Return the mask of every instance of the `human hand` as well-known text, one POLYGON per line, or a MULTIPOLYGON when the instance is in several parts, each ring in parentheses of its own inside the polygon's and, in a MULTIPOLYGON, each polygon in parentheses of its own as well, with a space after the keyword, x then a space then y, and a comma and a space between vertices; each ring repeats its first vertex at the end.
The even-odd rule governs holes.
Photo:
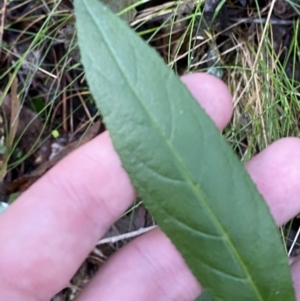
MULTIPOLYGON (((25 192, 21 196, 0 218, 0 300, 15 301, 48 301, 59 291, 66 286, 73 275, 99 239, 111 225, 132 203, 136 195, 134 190, 117 154, 114 150, 107 131, 68 156, 25 192)), ((202 289, 169 239, 158 228, 137 238, 111 257, 78 297, 77 301, 108 300, 152 301, 169 300, 194 300, 200 293, 202 289)), ((249 173, 267 202, 278 225, 285 223, 300 211, 300 140, 296 138, 286 138, 274 143, 246 164, 249 173)), ((188 75, 182 79, 195 97, 214 121, 218 128, 222 129, 229 121, 232 111, 231 97, 225 85, 214 77, 204 74, 188 75)), ((297 289, 297 300, 300 300, 300 261, 295 261, 291 267, 294 282, 297 289)))

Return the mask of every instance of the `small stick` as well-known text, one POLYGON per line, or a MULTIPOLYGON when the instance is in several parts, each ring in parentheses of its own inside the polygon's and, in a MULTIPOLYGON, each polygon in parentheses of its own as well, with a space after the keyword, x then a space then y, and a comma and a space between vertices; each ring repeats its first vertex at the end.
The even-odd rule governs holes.
POLYGON ((135 237, 147 232, 155 228, 157 228, 156 224, 155 226, 145 227, 147 228, 141 228, 138 230, 123 234, 116 236, 105 238, 98 241, 97 245, 113 243, 126 239, 135 237))

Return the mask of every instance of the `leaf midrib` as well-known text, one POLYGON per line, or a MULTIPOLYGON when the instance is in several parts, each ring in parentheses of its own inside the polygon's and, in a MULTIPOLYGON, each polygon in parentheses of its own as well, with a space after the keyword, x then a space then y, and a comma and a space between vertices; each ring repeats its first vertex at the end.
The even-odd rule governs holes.
MULTIPOLYGON (((93 13, 90 9, 89 5, 86 4, 86 0, 83 0, 86 9, 89 13, 92 18, 92 20, 95 24, 98 32, 99 32, 103 39, 104 43, 111 54, 113 59, 118 67, 124 79, 132 93, 140 104, 146 114, 153 125, 154 128, 156 128, 158 133, 166 143, 171 153, 177 162, 180 168, 182 168, 183 174, 187 180, 187 181, 193 189, 195 193, 202 202, 202 203, 209 213, 215 222, 216 227, 220 230, 221 234, 225 237, 232 252, 235 256, 246 276, 245 278, 248 279, 255 293, 260 301, 263 301, 263 297, 261 296, 260 292, 251 275, 248 270, 244 264, 242 259, 239 254, 236 250, 234 243, 233 243, 216 215, 209 205, 206 199, 203 195, 202 191, 199 186, 194 184, 195 182, 183 163, 177 155, 169 141, 164 135, 156 121, 152 117, 144 105, 142 100, 139 97, 134 88, 131 84, 131 82, 126 75, 126 70, 123 70, 122 65, 118 60, 118 55, 115 55, 113 48, 103 34, 99 29, 97 20, 93 13)), ((99 3, 100 5, 104 5, 99 3)))

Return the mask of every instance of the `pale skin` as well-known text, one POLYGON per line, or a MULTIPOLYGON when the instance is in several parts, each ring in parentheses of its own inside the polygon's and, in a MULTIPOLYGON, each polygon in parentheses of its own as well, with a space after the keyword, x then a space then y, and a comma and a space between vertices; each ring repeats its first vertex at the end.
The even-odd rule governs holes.
MULTIPOLYGON (((48 301, 59 291, 66 286, 73 275, 97 242, 110 226, 134 201, 136 193, 113 147, 107 131, 69 155, 23 194, 0 218, 0 299, 12 301, 48 301)), ((177 300, 192 301, 201 293, 202 288, 191 273, 178 252, 168 239, 158 228, 139 237, 115 254, 79 295, 77 301, 111 300, 134 301, 172 301, 177 300)), ((296 138, 286 138, 275 142, 247 163, 246 167, 253 180, 264 197, 278 225, 283 224, 300 212, 300 140, 296 138)), ((194 96, 210 116, 218 128, 222 129, 230 120, 232 112, 232 100, 227 88, 222 82, 211 76, 203 74, 188 75, 182 79, 194 96)), ((292 275, 297 294, 297 300, 300 300, 300 261, 296 260, 291 267, 292 275)))

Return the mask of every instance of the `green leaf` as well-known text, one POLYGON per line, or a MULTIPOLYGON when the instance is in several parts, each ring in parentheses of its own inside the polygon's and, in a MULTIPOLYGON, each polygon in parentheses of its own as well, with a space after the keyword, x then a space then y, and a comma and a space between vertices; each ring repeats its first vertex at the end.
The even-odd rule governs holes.
POLYGON ((214 301, 214 300, 207 291, 205 291, 194 301, 214 301))
POLYGON ((104 121, 109 131, 115 147, 133 184, 163 231, 167 234, 183 256, 193 273, 207 291, 215 300, 242 301, 268 300, 272 301, 295 300, 287 258, 275 224, 265 203, 244 168, 208 117, 173 72, 169 70, 155 51, 148 46, 121 20, 97 0, 76 0, 75 5, 79 43, 83 62, 91 91, 104 117, 104 121))

